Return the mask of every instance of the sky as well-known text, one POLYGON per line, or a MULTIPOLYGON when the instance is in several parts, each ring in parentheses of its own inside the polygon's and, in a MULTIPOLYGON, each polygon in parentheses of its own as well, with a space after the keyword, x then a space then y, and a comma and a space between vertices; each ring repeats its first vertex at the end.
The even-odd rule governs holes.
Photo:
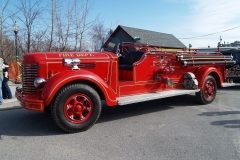
MULTIPOLYGON (((91 12, 92 19, 99 15, 105 27, 115 30, 118 25, 119 25, 153 31, 170 34, 174 35, 177 38, 187 47, 191 44, 193 48, 217 47, 221 36, 221 43, 232 43, 236 41, 240 41, 240 0, 89 0, 90 2, 94 1, 91 12)), ((52 1, 44 0, 45 4, 48 4, 52 1)))
POLYGON ((240 41, 240 0, 174 0, 95 0, 93 10, 93 15, 100 14, 101 20, 106 28, 110 28, 114 30, 119 25, 164 33, 171 34, 178 38, 182 43, 188 47, 190 43, 193 48, 216 47, 220 41, 220 36, 222 40, 221 43, 232 43, 236 41, 240 41))

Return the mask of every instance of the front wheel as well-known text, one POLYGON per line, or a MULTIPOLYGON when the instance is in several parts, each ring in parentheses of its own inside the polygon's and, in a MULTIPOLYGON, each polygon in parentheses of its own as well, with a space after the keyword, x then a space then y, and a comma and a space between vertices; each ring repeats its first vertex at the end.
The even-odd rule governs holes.
POLYGON ((51 109, 52 116, 55 123, 63 130, 67 132, 73 133, 76 132, 84 131, 92 127, 98 119, 100 115, 101 111, 101 102, 100 98, 98 94, 93 88, 88 85, 82 84, 73 84, 66 86, 60 90, 53 101, 51 109))
POLYGON ((198 92, 196 94, 197 101, 202 104, 208 104, 212 102, 215 98, 217 90, 217 86, 216 81, 213 76, 207 76, 204 82, 204 84, 203 89, 202 89, 198 92))

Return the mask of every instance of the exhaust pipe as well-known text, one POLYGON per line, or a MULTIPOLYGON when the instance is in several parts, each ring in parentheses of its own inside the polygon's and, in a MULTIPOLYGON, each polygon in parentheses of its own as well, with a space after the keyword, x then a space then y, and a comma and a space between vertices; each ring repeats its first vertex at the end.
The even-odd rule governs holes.
POLYGON ((182 66, 197 65, 203 65, 214 64, 212 65, 216 64, 231 65, 237 64, 236 63, 236 61, 234 60, 230 61, 182 61, 181 64, 182 66))

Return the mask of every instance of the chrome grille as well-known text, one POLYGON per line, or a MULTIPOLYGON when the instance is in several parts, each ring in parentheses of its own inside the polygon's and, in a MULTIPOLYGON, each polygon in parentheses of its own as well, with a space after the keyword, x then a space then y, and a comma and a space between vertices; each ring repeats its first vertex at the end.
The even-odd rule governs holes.
POLYGON ((26 93, 36 93, 37 91, 35 87, 34 86, 34 81, 37 76, 37 64, 33 64, 29 65, 30 64, 24 64, 22 67, 22 82, 23 92, 26 93))

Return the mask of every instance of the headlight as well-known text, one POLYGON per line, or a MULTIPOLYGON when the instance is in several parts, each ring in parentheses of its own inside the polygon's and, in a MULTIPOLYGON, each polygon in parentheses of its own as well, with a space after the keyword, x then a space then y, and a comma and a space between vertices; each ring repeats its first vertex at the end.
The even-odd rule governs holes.
POLYGON ((46 80, 42 78, 35 78, 34 82, 34 86, 37 88, 39 88, 43 86, 46 82, 46 80))

